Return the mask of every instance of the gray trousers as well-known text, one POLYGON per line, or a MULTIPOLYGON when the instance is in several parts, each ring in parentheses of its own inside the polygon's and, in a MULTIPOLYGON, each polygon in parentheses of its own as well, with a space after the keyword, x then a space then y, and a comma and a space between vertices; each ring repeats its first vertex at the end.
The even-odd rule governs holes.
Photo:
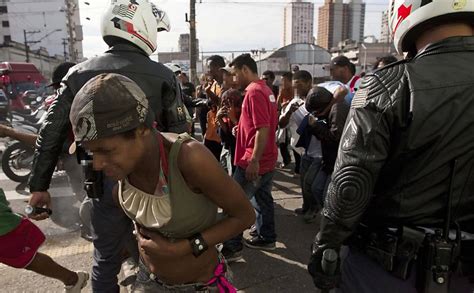
POLYGON ((133 229, 132 222, 114 202, 112 196, 112 189, 116 182, 109 179, 104 179, 104 195, 99 199, 93 199, 91 217, 93 232, 93 238, 94 250, 93 254, 92 283, 93 292, 101 292, 108 293, 119 292, 118 280, 117 276, 121 270, 121 266, 125 249, 136 259, 138 259, 138 248, 134 237, 132 233, 133 229))
MULTIPOLYGON (((411 276, 408 280, 403 280, 395 277, 386 271, 377 263, 372 260, 364 254, 355 249, 344 247, 340 254, 343 259, 341 268, 342 278, 341 288, 337 291, 340 292, 387 293, 417 293, 416 287, 416 273, 413 269, 411 276)), ((452 275, 449 292, 458 293, 469 293, 474 292, 474 284, 469 282, 468 278, 463 276, 458 272, 452 275)))

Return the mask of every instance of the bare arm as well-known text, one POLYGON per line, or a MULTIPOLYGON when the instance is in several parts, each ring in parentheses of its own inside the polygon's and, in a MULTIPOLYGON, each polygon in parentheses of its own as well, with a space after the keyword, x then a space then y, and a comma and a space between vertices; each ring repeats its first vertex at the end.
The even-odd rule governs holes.
POLYGON ((293 103, 285 114, 280 116, 279 121, 279 127, 281 128, 285 128, 289 124, 291 116, 300 106, 298 103, 293 103))
POLYGON ((0 137, 9 137, 31 146, 34 147, 36 143, 37 135, 35 134, 27 133, 18 131, 13 128, 7 126, 1 125, 0 126, 0 137))
MULTIPOLYGON (((249 201, 246 197, 241 187, 232 178, 227 175, 209 151, 201 144, 195 141, 191 141, 184 144, 183 145, 178 158, 178 164, 183 176, 190 187, 200 190, 204 196, 208 197, 212 201, 225 212, 228 216, 211 227, 201 233, 209 247, 222 242, 233 237, 252 225, 255 220, 255 213, 249 201)), ((177 242, 177 255, 183 255, 192 254, 192 249, 187 240, 177 242)))
POLYGON ((251 181, 255 180, 258 178, 260 167, 259 162, 262 156, 266 146, 268 142, 269 127, 262 127, 257 129, 256 133, 254 149, 253 150, 252 156, 245 171, 246 180, 251 181))
POLYGON ((251 161, 260 161, 261 158, 265 149, 268 140, 269 128, 270 127, 263 127, 258 129, 257 128, 256 134, 255 145, 254 147, 252 156, 251 161))

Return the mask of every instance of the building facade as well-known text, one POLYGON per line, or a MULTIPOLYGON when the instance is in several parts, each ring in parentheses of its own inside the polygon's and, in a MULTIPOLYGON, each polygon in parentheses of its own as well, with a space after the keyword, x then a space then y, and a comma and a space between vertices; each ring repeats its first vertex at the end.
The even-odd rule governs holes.
POLYGON ((339 42, 348 39, 358 41, 362 41, 364 36, 365 12, 365 3, 361 0, 351 0, 347 3, 343 3, 343 0, 325 0, 324 5, 318 8, 318 35, 317 44, 323 48, 330 49, 337 46, 339 42))
POLYGON ((348 35, 347 33, 346 39, 350 39, 358 42, 362 42, 364 37, 365 12, 365 3, 361 0, 351 0, 347 5, 346 11, 348 20, 347 22, 348 27, 347 29, 348 35))
MULTIPOLYGON (((47 80, 51 80, 54 68, 64 61, 63 56, 61 55, 50 56, 45 48, 39 48, 39 49, 31 51, 29 55, 30 63, 33 63, 36 67, 47 80)), ((5 45, 0 45, 0 61, 17 62, 25 62, 26 57, 24 44, 12 41, 5 45)))
MULTIPOLYGON (((178 43, 179 52, 189 52, 190 50, 190 34, 186 33, 187 34, 180 34, 179 38, 178 43)), ((197 56, 198 54, 199 56, 199 39, 196 39, 197 56)))
POLYGON ((298 66, 300 70, 305 70, 311 73, 314 78, 328 77, 328 72, 323 68, 330 63, 331 55, 327 50, 314 44, 301 43, 285 46, 274 51, 265 54, 256 59, 257 61, 258 71, 261 73, 267 70, 273 71, 276 75, 280 76, 285 72, 291 71, 291 68, 296 65, 298 66))
POLYGON ((385 12, 382 12, 381 32, 380 42, 383 43, 390 43, 391 41, 391 36, 389 26, 389 20, 388 11, 384 11, 385 12))
POLYGON ((82 43, 83 37, 80 19, 78 0, 67 0, 70 5, 66 6, 66 0, 38 0, 34 1, 14 0, 0 0, 0 19, 1 23, 0 32, 0 44, 6 45, 11 41, 22 43, 27 42, 30 51, 38 50, 40 47, 45 48, 50 55, 60 55, 68 57, 71 55, 69 51, 69 31, 71 31, 73 38, 73 43, 74 53, 78 61, 83 60, 83 48, 82 43), (68 19, 72 20, 69 27, 68 19))
POLYGON ((296 43, 314 43, 314 4, 311 2, 305 2, 301 0, 297 0, 290 3, 284 8, 284 21, 283 38, 282 42, 284 46, 296 43))
POLYGON ((353 62, 356 66, 358 72, 370 72, 372 69, 378 58, 388 55, 393 55, 399 60, 403 59, 403 56, 397 54, 393 43, 389 43, 375 42, 371 43, 365 42, 358 42, 350 40, 345 40, 347 41, 340 42, 338 46, 331 49, 331 53, 333 58, 340 55, 344 55, 353 62))

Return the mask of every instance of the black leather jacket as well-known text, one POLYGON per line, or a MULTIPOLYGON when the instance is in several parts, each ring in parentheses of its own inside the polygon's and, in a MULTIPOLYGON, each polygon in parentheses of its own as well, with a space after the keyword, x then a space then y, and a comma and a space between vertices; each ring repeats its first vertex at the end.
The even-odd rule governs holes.
POLYGON ((324 207, 320 233, 315 237, 316 253, 328 247, 339 247, 353 232, 359 223, 387 226, 398 225, 436 227, 442 226, 445 218, 449 189, 452 184, 452 219, 458 221, 463 231, 474 232, 474 37, 453 37, 430 45, 411 59, 384 68, 366 77, 354 98, 341 141, 334 171, 324 207), (454 180, 449 179, 454 169, 454 180))
POLYGON ((154 110, 155 118, 159 130, 179 133, 187 131, 186 116, 178 81, 170 69, 159 63, 153 61, 139 48, 127 43, 122 43, 114 46, 102 55, 88 60, 73 67, 63 81, 59 96, 50 107, 47 119, 40 131, 36 144, 37 150, 35 154, 31 175, 29 180, 30 192, 47 190, 62 147, 70 131, 69 113, 74 96, 89 79, 102 73, 110 72, 122 74, 134 80, 146 94, 150 102, 150 107, 154 110))

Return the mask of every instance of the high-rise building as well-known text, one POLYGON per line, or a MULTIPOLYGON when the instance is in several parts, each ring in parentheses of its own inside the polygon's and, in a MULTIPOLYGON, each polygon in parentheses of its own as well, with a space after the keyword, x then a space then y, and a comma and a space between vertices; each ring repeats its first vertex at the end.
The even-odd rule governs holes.
POLYGON ((291 44, 298 43, 314 43, 314 4, 311 2, 305 2, 301 0, 297 0, 290 3, 284 8, 284 19, 283 42, 284 46, 291 44))
MULTIPOLYGON (((41 47, 45 48, 50 55, 64 55, 65 51, 69 56, 68 43, 69 36, 67 10, 64 0, 38 0, 34 1, 12 0, 0 0, 0 44, 8 44, 9 41, 14 41, 20 43, 24 43, 26 38, 31 51, 37 50, 41 47)), ((83 59, 82 32, 82 27, 80 23, 79 6, 78 0, 68 0, 71 4, 70 14, 71 28, 73 36, 74 48, 78 60, 83 59)))
POLYGON ((365 17, 365 3, 361 0, 351 0, 347 3, 345 3, 341 0, 326 0, 323 6, 319 7, 318 30, 318 35, 317 44, 324 48, 329 49, 338 45, 338 43, 344 40, 349 39, 357 41, 363 41, 365 17))
POLYGON ((344 17, 344 12, 345 6, 341 0, 325 0, 325 4, 318 9, 319 14, 318 21, 318 29, 317 44, 322 47, 328 49, 334 47, 337 43, 343 39, 343 34, 346 32, 342 30, 347 26, 343 23, 344 17))
MULTIPOLYGON (((187 34, 180 34, 178 42, 179 51, 182 52, 189 52, 190 44, 190 34, 186 33, 187 34)), ((200 40, 196 39, 196 46, 198 53, 199 51, 199 41, 200 40)))
POLYGON ((383 43, 389 43, 391 42, 391 38, 389 26, 389 22, 388 11, 383 11, 382 14, 381 33, 380 42, 383 43))
POLYGON ((346 9, 348 20, 348 27, 346 39, 350 39, 358 42, 362 42, 364 37, 365 12, 365 3, 361 0, 350 0, 348 4, 346 9))

